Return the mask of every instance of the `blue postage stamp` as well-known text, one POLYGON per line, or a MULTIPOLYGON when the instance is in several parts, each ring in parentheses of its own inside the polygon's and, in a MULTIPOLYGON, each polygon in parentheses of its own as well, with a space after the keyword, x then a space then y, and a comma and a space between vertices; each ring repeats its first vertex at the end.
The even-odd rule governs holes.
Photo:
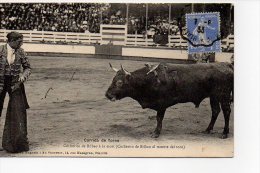
POLYGON ((221 52, 220 28, 220 19, 219 12, 214 12, 210 13, 198 13, 186 14, 187 37, 188 39, 188 53, 190 54, 202 52, 221 52))

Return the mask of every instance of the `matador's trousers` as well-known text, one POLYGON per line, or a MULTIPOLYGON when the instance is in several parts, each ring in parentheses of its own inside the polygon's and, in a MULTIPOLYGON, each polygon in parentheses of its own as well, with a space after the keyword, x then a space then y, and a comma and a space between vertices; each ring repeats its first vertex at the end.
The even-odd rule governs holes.
POLYGON ((7 110, 6 117, 3 134, 2 145, 3 149, 7 151, 7 152, 16 153, 26 151, 30 150, 29 149, 29 144, 27 136, 27 114, 26 109, 30 107, 29 106, 27 101, 23 84, 19 84, 21 85, 13 91, 11 85, 12 77, 10 76, 5 76, 3 91, 0 94, 0 113, 2 113, 3 106, 5 97, 7 92, 8 92, 9 96, 9 101, 7 110))

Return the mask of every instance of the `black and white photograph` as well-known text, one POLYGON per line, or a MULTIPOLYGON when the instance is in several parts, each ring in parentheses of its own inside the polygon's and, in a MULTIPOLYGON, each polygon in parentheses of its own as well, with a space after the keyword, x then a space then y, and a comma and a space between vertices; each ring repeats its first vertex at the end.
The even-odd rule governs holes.
POLYGON ((0 3, 0 149, 0 157, 82 157, 86 158, 129 157, 155 158, 192 157, 222 157, 234 158, 234 115, 235 95, 234 72, 236 61, 234 31, 234 11, 236 7, 233 3, 88 3, 71 3, 67 2, 47 3, 5 3, 0 3))

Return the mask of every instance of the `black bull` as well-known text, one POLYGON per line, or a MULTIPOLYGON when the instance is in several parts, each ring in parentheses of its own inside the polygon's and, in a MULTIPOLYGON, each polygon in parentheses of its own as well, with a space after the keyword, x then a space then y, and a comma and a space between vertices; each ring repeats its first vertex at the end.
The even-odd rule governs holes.
POLYGON ((184 103, 191 102, 198 108, 202 100, 208 97, 210 98, 210 103, 212 111, 212 115, 211 120, 205 132, 210 133, 213 128, 219 113, 220 113, 220 105, 224 114, 225 124, 223 133, 221 137, 226 139, 229 132, 229 123, 231 108, 230 109, 231 99, 231 94, 233 91, 233 82, 234 78, 233 73, 233 66, 228 63, 212 63, 208 64, 202 63, 204 64, 170 64, 160 64, 156 66, 145 65, 147 66, 130 73, 121 66, 120 70, 114 69, 110 63, 111 68, 117 72, 115 77, 114 77, 111 85, 106 92, 106 97, 113 101, 121 99, 126 97, 130 97, 137 101, 144 108, 149 108, 157 111, 157 125, 151 137, 159 137, 162 127, 162 121, 167 108, 178 103, 184 103))

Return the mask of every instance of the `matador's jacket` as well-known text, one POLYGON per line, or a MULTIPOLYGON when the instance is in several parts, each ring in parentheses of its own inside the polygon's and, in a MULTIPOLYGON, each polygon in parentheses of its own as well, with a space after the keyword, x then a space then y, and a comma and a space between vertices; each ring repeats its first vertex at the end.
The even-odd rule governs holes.
POLYGON ((21 48, 17 49, 15 52, 15 59, 13 63, 9 66, 8 67, 7 55, 7 44, 0 46, 0 92, 2 91, 4 82, 4 76, 6 72, 6 70, 10 70, 10 74, 13 78, 12 79, 12 86, 15 86, 16 83, 18 83, 19 76, 22 75, 27 79, 29 77, 31 70, 30 64, 27 58, 23 49, 21 48), (10 69, 5 68, 7 67, 10 69))

